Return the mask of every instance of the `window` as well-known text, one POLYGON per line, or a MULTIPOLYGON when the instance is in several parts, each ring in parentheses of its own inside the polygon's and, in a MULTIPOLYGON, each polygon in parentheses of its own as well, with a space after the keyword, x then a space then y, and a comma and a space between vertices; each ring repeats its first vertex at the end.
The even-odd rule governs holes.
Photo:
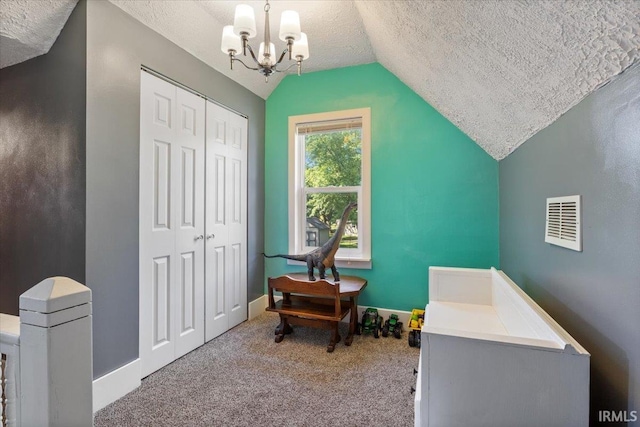
POLYGON ((306 253, 323 244, 336 232, 342 212, 350 202, 358 202, 358 207, 349 215, 336 260, 337 267, 371 268, 370 204, 370 108, 289 117, 289 253, 296 254, 306 253))

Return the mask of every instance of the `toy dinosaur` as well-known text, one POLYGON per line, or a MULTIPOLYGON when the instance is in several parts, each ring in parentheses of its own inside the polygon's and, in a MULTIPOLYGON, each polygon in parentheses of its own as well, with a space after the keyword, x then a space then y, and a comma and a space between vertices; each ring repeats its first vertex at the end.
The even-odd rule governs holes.
POLYGON ((334 235, 325 243, 320 247, 306 254, 298 255, 288 255, 284 254, 270 255, 262 254, 267 258, 283 258, 298 261, 306 262, 308 270, 309 281, 315 281, 314 272, 314 267, 318 269, 320 279, 326 279, 325 272, 326 268, 330 268, 332 272, 335 281, 340 281, 339 274, 335 266, 335 255, 339 247, 346 225, 347 219, 352 210, 357 207, 357 203, 353 202, 346 206, 341 216, 340 223, 334 235))

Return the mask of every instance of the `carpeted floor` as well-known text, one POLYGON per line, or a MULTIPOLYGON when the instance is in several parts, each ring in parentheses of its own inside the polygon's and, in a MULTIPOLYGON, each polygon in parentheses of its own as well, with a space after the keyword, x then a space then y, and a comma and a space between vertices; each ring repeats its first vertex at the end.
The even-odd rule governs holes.
POLYGON ((274 343, 274 329, 280 321, 275 313, 266 313, 242 324, 144 379, 138 389, 96 413, 95 427, 118 426, 386 426, 413 426, 413 397, 409 389, 416 384, 412 369, 418 365, 419 349, 408 347, 406 330, 400 341, 392 337, 375 339, 372 335, 355 336, 351 347, 343 346, 348 324, 341 324, 341 341, 332 354, 326 352, 330 331, 298 327, 279 344, 274 343))

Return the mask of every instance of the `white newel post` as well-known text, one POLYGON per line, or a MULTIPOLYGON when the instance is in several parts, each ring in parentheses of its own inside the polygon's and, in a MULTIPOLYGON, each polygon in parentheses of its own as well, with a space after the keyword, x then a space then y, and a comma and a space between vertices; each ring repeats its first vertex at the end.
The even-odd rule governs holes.
POLYGON ((93 426, 92 399, 92 336, 91 289, 71 279, 63 277, 52 277, 44 280, 20 296, 20 318, 21 426, 77 427, 93 426))

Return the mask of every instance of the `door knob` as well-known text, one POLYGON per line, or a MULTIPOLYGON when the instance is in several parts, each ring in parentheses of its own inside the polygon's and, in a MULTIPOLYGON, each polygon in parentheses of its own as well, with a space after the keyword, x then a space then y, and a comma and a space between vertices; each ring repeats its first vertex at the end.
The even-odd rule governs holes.
POLYGON ((198 235, 200 236, 196 236, 194 240, 196 241, 204 239, 204 236, 202 235, 198 235))
POLYGON ((210 234, 206 236, 207 240, 214 238, 215 238, 215 235, 214 234, 210 234))

